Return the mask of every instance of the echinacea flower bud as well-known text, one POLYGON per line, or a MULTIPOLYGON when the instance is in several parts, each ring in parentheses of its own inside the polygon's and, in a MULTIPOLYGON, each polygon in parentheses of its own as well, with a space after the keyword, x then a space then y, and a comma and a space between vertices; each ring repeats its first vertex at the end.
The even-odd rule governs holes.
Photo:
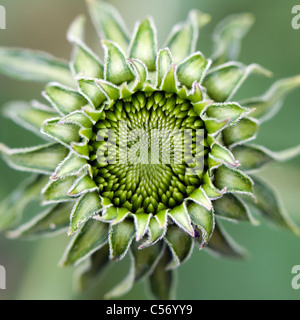
POLYGON ((149 281, 154 298, 165 299, 172 297, 174 270, 190 257, 194 244, 201 249, 205 247, 218 254, 239 258, 243 257, 243 250, 236 246, 223 229, 220 220, 246 221, 257 224, 249 208, 254 206, 261 215, 279 225, 299 233, 298 229, 282 209, 272 188, 251 173, 271 162, 287 160, 299 154, 300 146, 281 152, 272 152, 263 147, 248 143, 255 139, 261 123, 269 119, 279 107, 285 96, 293 89, 300 86, 300 76, 278 81, 264 95, 239 102, 233 100, 234 95, 251 72, 267 76, 271 73, 257 64, 245 65, 236 61, 241 39, 253 23, 253 17, 249 14, 234 15, 221 22, 214 33, 214 53, 210 59, 196 49, 198 30, 209 21, 209 16, 196 10, 191 11, 186 21, 175 26, 163 48, 159 49, 153 20, 150 16, 136 23, 134 33, 130 36, 119 14, 113 6, 98 0, 88 0, 89 11, 105 52, 104 62, 84 43, 85 20, 82 15, 74 21, 66 36, 74 48, 70 65, 42 52, 0 47, 0 72, 20 79, 47 82, 43 95, 47 102, 12 102, 5 107, 5 114, 15 122, 47 139, 46 145, 12 150, 1 143, 0 152, 4 160, 15 169, 35 173, 32 177, 21 185, 0 207, 0 230, 9 230, 12 237, 30 237, 53 234, 67 228, 72 239, 61 261, 62 266, 78 265, 85 261, 90 263, 79 273, 80 288, 86 288, 109 262, 123 259, 129 253, 131 260, 131 269, 128 277, 106 295, 110 298, 120 296, 130 290, 134 283, 144 278, 149 281), (40 198, 46 209, 26 224, 17 225, 23 210, 29 202, 40 198))

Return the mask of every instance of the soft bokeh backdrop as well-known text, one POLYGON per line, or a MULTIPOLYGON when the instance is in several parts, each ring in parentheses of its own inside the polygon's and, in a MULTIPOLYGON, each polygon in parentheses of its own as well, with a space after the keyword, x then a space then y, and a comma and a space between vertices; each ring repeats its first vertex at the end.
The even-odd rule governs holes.
MULTIPOLYGON (((185 18, 190 9, 197 8, 212 15, 212 22, 201 31, 198 49, 207 55, 211 53, 211 34, 217 22, 231 13, 250 12, 255 15, 256 23, 244 40, 239 61, 247 64, 255 62, 274 72, 273 79, 251 76, 242 87, 238 97, 247 97, 263 93, 274 80, 300 74, 300 30, 295 30, 291 27, 292 7, 298 3, 294 0, 285 1, 277 0, 138 0, 110 0, 121 12, 131 31, 135 21, 149 15, 153 16, 157 26, 160 45, 162 46, 173 24, 185 18)), ((300 239, 286 231, 273 228, 263 223, 257 227, 244 224, 237 225, 228 222, 223 224, 235 239, 249 251, 250 257, 246 262, 215 259, 206 252, 195 249, 191 259, 178 269, 178 299, 300 299, 300 290, 294 290, 291 285, 292 275, 291 270, 294 265, 300 265, 300 239)), ((128 259, 118 263, 95 286, 92 290, 84 294, 79 294, 73 291, 72 280, 73 276, 72 269, 60 269, 57 265, 69 240, 66 235, 33 241, 8 240, 0 233, 0 265, 5 266, 7 273, 7 290, 0 290, 0 299, 102 299, 104 293, 126 274, 128 267, 128 259)), ((7 30, 0 30, 0 46, 22 47, 42 50, 66 59, 70 57, 71 47, 65 39, 66 30, 74 18, 79 14, 86 11, 84 0, 1 0, 0 4, 6 7, 7 15, 7 30)), ((264 124, 258 137, 258 141, 274 151, 290 147, 300 143, 300 88, 289 96, 280 112, 270 121, 264 124)), ((262 173, 278 191, 289 213, 300 227, 300 158, 284 164, 272 165, 262 173)), ((43 88, 40 84, 21 82, 0 76, 0 106, 11 100, 21 100, 42 99, 40 93, 43 88)), ((41 140, 0 116, 0 140, 12 147, 23 147, 38 144, 41 140)), ((0 200, 4 199, 27 174, 14 171, 0 160, 0 200)), ((138 284, 124 299, 142 299, 146 298, 142 284, 138 284)), ((91 25, 88 25, 88 39, 90 45, 101 53, 101 47, 91 25)))

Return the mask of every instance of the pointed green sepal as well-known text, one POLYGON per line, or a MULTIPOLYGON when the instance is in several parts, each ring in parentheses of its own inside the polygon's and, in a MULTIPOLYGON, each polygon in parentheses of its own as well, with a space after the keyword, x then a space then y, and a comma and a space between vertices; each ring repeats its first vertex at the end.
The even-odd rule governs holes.
POLYGON ((136 77, 132 84, 131 85, 132 91, 135 92, 139 90, 142 90, 146 81, 148 77, 148 72, 147 68, 143 62, 135 59, 128 59, 129 63, 130 63, 132 68, 134 72, 136 77))
POLYGON ((71 225, 68 234, 70 235, 72 234, 79 228, 81 224, 87 221, 92 218, 101 211, 102 207, 101 200, 99 194, 96 192, 91 192, 83 195, 79 198, 71 213, 71 225))
POLYGON ((236 169, 230 168, 224 165, 222 165, 214 171, 214 183, 217 188, 221 189, 226 188, 227 192, 232 193, 237 193, 253 195, 253 182, 250 177, 245 174, 241 171, 236 169))
POLYGON ((151 214, 143 213, 135 213, 137 214, 133 214, 134 222, 135 222, 136 234, 136 240, 137 242, 141 240, 145 234, 147 232, 150 220, 152 216, 151 214))
POLYGON ((173 221, 181 228, 191 236, 194 237, 194 230, 191 224, 191 222, 190 217, 184 204, 177 206, 171 210, 168 214, 173 221))
POLYGON ((136 24, 135 30, 129 50, 129 57, 137 59, 142 61, 146 66, 149 71, 156 71, 156 58, 157 48, 156 29, 153 22, 151 16, 136 24))
POLYGON ((177 73, 177 77, 179 82, 189 88, 192 88, 193 83, 196 81, 197 83, 201 83, 204 77, 206 72, 210 65, 210 61, 206 59, 204 55, 200 52, 195 52, 197 53, 194 53, 183 61, 179 66, 178 64, 177 73))
POLYGON ((72 199, 68 194, 68 192, 74 183, 76 178, 77 177, 71 176, 70 177, 66 177, 62 179, 53 181, 50 180, 48 184, 43 188, 42 192, 43 198, 43 204, 56 203, 68 201, 71 201, 72 199))
POLYGON ((128 273, 126 277, 111 290, 107 293, 105 294, 104 298, 107 299, 111 299, 119 297, 125 294, 130 291, 134 283, 135 279, 135 265, 134 258, 130 250, 129 249, 130 261, 130 268, 128 273))
POLYGON ((60 203, 50 208, 39 214, 31 220, 17 229, 9 232, 9 237, 14 238, 24 237, 29 238, 43 237, 46 236, 55 235, 59 232, 66 230, 69 224, 69 219, 72 208, 74 204, 72 201, 68 203, 60 203))
POLYGON ((299 155, 300 153, 300 147, 299 145, 295 147, 285 150, 277 152, 273 152, 261 146, 256 145, 252 145, 246 144, 248 145, 241 145, 235 146, 232 150, 234 156, 238 159, 241 164, 241 170, 246 171, 250 171, 254 170, 259 169, 270 163, 274 161, 282 162, 283 161, 287 161, 299 155))
POLYGON ((75 275, 75 286, 78 292, 82 292, 93 286, 98 279, 98 278, 104 271, 109 264, 109 245, 105 245, 99 249, 95 252, 87 259, 85 263, 82 264, 80 268, 77 268, 75 275))
POLYGON ((96 220, 92 219, 87 221, 76 235, 67 248, 61 261, 60 262, 60 266, 66 266, 77 265, 81 262, 86 259, 90 256, 96 251, 100 249, 107 243, 108 239, 108 225, 96 220))
POLYGON ((231 148, 235 147, 234 146, 242 144, 250 141, 256 138, 259 128, 259 124, 257 120, 253 118, 243 118, 236 124, 232 126, 225 128, 222 133, 223 141, 225 145, 231 148))
POLYGON ((222 197, 225 192, 226 192, 226 188, 225 188, 222 190, 217 189, 214 185, 212 179, 209 174, 207 171, 203 177, 203 185, 202 187, 206 194, 210 199, 216 199, 222 197))
POLYGON ((251 73, 256 73, 265 75, 270 77, 271 73, 256 64, 252 64, 248 66, 246 66, 240 63, 232 62, 227 63, 219 66, 209 71, 204 80, 203 83, 207 90, 209 97, 218 102, 224 102, 231 99, 242 84, 251 73))
POLYGON ((166 269, 174 269, 189 258, 191 254, 193 247, 193 241, 191 237, 185 232, 176 226, 168 226, 168 230, 164 238, 168 245, 171 251, 173 256, 173 260, 168 264, 166 269))
POLYGON ((110 83, 103 80, 95 80, 96 83, 103 92, 111 101, 115 101, 119 99, 120 97, 120 91, 118 87, 110 83))
POLYGON ((10 166, 18 170, 23 171, 35 172, 45 174, 52 174, 56 168, 59 163, 66 157, 68 153, 67 149, 63 146, 56 143, 53 143, 40 146, 27 148, 11 149, 4 145, 0 143, 0 153, 3 158, 7 163, 10 166))
POLYGON ((83 158, 89 160, 89 151, 88 141, 85 141, 81 143, 71 143, 71 150, 75 152, 78 156, 83 158))
POLYGON ((44 95, 46 98, 58 112, 62 115, 66 115, 74 111, 81 109, 87 102, 85 98, 80 94, 76 91, 69 88, 63 86, 57 83, 52 83, 46 86, 44 95))
POLYGON ((84 42, 85 24, 85 16, 79 16, 71 25, 68 31, 67 36, 68 41, 72 43, 74 47, 73 56, 72 55, 71 66, 74 77, 82 77, 103 78, 104 68, 100 60, 91 49, 86 46, 84 42))
POLYGON ((276 82, 268 89, 266 93, 261 96, 245 100, 241 102, 244 106, 249 108, 253 110, 251 116, 260 120, 260 122, 264 122, 268 120, 274 116, 278 112, 282 105, 284 100, 289 93, 300 86, 300 76, 290 77, 291 78, 282 79, 276 82))
POLYGON ((16 226, 22 219, 24 211, 28 204, 36 200, 40 200, 41 196, 41 190, 49 180, 48 176, 40 175, 34 175, 28 179, 24 180, 11 194, 0 203, 0 230, 2 231, 16 226))
POLYGON ((68 176, 76 175, 80 173, 81 171, 85 170, 91 174, 91 168, 86 159, 84 159, 71 152, 70 153, 59 165, 56 169, 54 174, 50 178, 54 180, 59 179, 68 176))
POLYGON ((275 225, 283 227, 288 229, 295 233, 296 235, 300 235, 300 229, 291 219, 283 207, 280 198, 277 194, 272 187, 262 180, 255 177, 251 176, 254 182, 254 194, 256 200, 254 204, 247 199, 247 203, 255 208, 262 216, 275 225))
POLYGON ((22 80, 34 81, 48 83, 46 82, 57 81, 66 85, 74 86, 75 83, 67 62, 57 59, 47 53, 15 48, 0 48, 0 73, 22 80))
MULTIPOLYGON (((238 161, 236 160, 234 156, 229 150, 218 143, 214 143, 212 147, 211 146, 211 151, 209 155, 210 157, 221 164, 226 164, 233 167, 236 167, 240 165, 238 161)), ((212 169, 211 166, 210 169, 212 169)))
POLYGON ((169 300, 174 299, 175 284, 175 275, 174 270, 165 270, 172 259, 172 255, 169 249, 165 249, 164 253, 157 264, 149 278, 149 286, 150 292, 154 299, 161 300, 169 300))
POLYGON ((165 77, 162 82, 161 89, 163 91, 169 93, 177 93, 178 91, 177 81, 176 70, 176 64, 172 65, 170 69, 167 73, 165 77))
POLYGON ((210 200, 206 194, 202 187, 195 189, 188 197, 187 199, 189 199, 198 203, 205 207, 207 210, 211 210, 212 208, 212 204, 210 200))
POLYGON ((228 124, 233 124, 241 118, 248 114, 250 110, 243 107, 242 106, 235 102, 229 102, 227 103, 216 103, 208 105, 205 110, 205 115, 204 120, 206 117, 210 119, 214 118, 218 121, 228 120, 227 121, 228 124))
POLYGON ((151 274, 153 270, 160 258, 162 253, 162 250, 164 250, 164 247, 162 242, 163 241, 159 242, 154 245, 144 248, 141 250, 138 243, 134 242, 132 243, 131 247, 131 251, 134 258, 135 270, 135 282, 136 282, 145 278, 150 274, 151 274))
POLYGON ((194 10, 189 13, 187 21, 179 24, 175 25, 169 37, 165 46, 169 48, 172 54, 175 63, 178 63, 182 61, 188 56, 195 51, 196 45, 198 38, 198 28, 202 26, 209 21, 209 16, 200 12, 201 11, 194 10))
POLYGON ((44 123, 41 132, 51 138, 52 138, 57 141, 69 148, 71 144, 75 142, 79 142, 81 138, 80 139, 79 130, 79 126, 74 124, 70 123, 63 124, 59 123, 61 119, 52 119, 45 122, 44 123))
POLYGON ((98 189, 98 187, 92 178, 88 175, 84 175, 76 180, 72 186, 68 191, 68 195, 73 196, 77 196, 88 192, 97 191, 98 189))
POLYGON ((150 219, 148 228, 149 238, 143 243, 138 247, 141 249, 143 249, 154 244, 155 244, 161 240, 165 235, 167 230, 167 226, 168 210, 163 210, 159 212, 156 215, 150 219))
MULTIPOLYGON (((214 229, 215 222, 214 218, 214 214, 212 209, 208 210, 205 206, 201 205, 201 203, 194 201, 188 201, 187 206, 187 210, 193 224, 197 226, 200 229, 202 238, 202 242, 201 247, 204 247, 208 243, 214 229)), ((195 238, 199 237, 198 232, 193 231, 195 232, 195 238)))
POLYGON ((96 79, 90 78, 81 78, 83 79, 78 79, 79 91, 90 103, 95 109, 98 109, 107 99, 107 97, 105 93, 96 85, 95 80, 96 79))
POLYGON ((242 38, 246 35, 250 28, 253 24, 254 20, 254 16, 249 13, 243 13, 231 15, 227 17, 219 23, 215 29, 213 36, 213 41, 214 45, 212 57, 214 67, 215 66, 229 61, 233 61, 237 59, 240 52, 241 42, 242 38))
POLYGON ((156 61, 157 69, 157 73, 156 84, 158 88, 160 88, 164 79, 165 78, 173 63, 172 55, 169 49, 170 48, 168 48, 160 50, 157 56, 157 63, 156 61))
POLYGON ((220 224, 221 223, 217 222, 213 233, 209 243, 205 250, 217 257, 227 258, 240 259, 245 259, 246 257, 246 251, 240 246, 231 238, 220 224))
POLYGON ((110 257, 112 259, 117 260, 121 260, 126 254, 134 238, 135 234, 135 229, 134 222, 128 219, 125 220, 117 224, 110 227, 109 235, 110 257))
POLYGON ((255 225, 259 223, 253 218, 249 209, 247 205, 240 199, 236 196, 232 194, 226 194, 221 197, 221 198, 214 201, 213 200, 214 211, 215 209, 215 214, 221 218, 222 218, 234 221, 245 221, 250 222, 255 225))
POLYGON ((127 50, 129 43, 129 36, 125 25, 120 15, 117 10, 113 6, 108 3, 102 1, 94 0, 89 0, 87 1, 89 12, 96 30, 98 33, 101 39, 107 39, 115 42, 125 51, 127 50))
POLYGON ((121 83, 128 82, 134 79, 134 75, 125 56, 124 52, 113 42, 107 41, 103 41, 103 45, 105 50, 105 64, 104 79, 107 81, 112 83, 116 85, 120 85, 121 83))
POLYGON ((40 129, 44 122, 45 121, 58 116, 57 112, 48 107, 41 104, 36 101, 33 101, 29 103, 20 101, 15 101, 5 104, 3 112, 5 116, 12 120, 19 125, 35 133, 44 137, 45 139, 45 136, 41 134, 40 129))

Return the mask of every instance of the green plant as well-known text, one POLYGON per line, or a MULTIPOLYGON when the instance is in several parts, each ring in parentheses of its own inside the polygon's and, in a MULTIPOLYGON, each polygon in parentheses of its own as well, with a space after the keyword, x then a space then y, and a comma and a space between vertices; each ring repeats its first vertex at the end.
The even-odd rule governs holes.
POLYGON ((48 82, 43 94, 51 106, 35 101, 28 103, 13 102, 5 107, 5 113, 12 120, 54 142, 33 148, 13 149, 0 145, 0 151, 5 161, 15 169, 36 173, 1 204, 0 224, 1 230, 10 230, 10 236, 31 237, 53 234, 67 228, 72 240, 61 262, 63 266, 84 264, 78 278, 81 287, 86 288, 111 260, 120 260, 128 253, 131 258, 132 267, 128 277, 106 296, 115 297, 126 293, 136 281, 147 277, 153 297, 164 299, 172 297, 174 270, 189 257, 195 243, 200 248, 206 248, 218 254, 239 258, 243 257, 243 252, 224 231, 218 219, 257 223, 248 207, 254 207, 262 216, 298 234, 299 230, 289 219, 271 188, 251 173, 270 162, 286 160, 300 153, 299 147, 276 153, 248 143, 255 138, 261 123, 269 119, 279 108, 286 94, 300 85, 300 76, 278 81, 263 96, 232 103, 233 96, 250 73, 271 74, 256 63, 248 66, 234 61, 237 57, 241 39, 254 21, 250 14, 234 15, 221 22, 214 33, 214 52, 210 60, 196 49, 198 30, 209 21, 209 16, 196 10, 191 11, 186 21, 175 26, 163 49, 158 49, 155 26, 151 17, 138 22, 131 38, 117 11, 107 3, 91 0, 88 4, 93 22, 100 35, 105 52, 104 63, 84 43, 84 16, 78 17, 69 29, 67 38, 75 47, 70 65, 45 54, 27 50, 0 48, 0 72, 26 80, 48 82), (18 225, 24 208, 32 201, 41 198, 46 209, 27 223, 18 225), (158 150, 162 142, 166 140, 171 148, 163 148, 156 159, 149 158, 148 148, 158 150), (181 150, 182 136, 188 148, 183 162, 178 162, 176 156, 181 150), (121 142, 125 135, 126 144, 121 142))

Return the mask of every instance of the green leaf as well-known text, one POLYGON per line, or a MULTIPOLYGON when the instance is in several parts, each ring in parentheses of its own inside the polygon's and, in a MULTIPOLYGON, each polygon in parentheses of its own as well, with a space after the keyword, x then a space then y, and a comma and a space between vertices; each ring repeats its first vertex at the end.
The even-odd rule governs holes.
POLYGON ((223 141, 224 142, 226 146, 230 146, 231 148, 239 144, 241 144, 247 142, 256 138, 257 133, 259 129, 259 124, 257 120, 248 118, 243 118, 236 124, 232 126, 225 128, 222 133, 223 141))
POLYGON ((0 73, 22 80, 36 81, 41 82, 47 82, 58 81, 66 85, 74 86, 74 81, 67 62, 56 59, 47 53, 15 48, 2 48, 0 50, 0 73))
POLYGON ((157 76, 156 83, 157 81, 157 86, 159 89, 166 75, 170 69, 173 63, 172 56, 170 51, 167 47, 166 49, 160 50, 157 57, 157 76))
POLYGON ((179 66, 178 64, 177 75, 178 81, 189 88, 192 88, 192 86, 195 81, 199 83, 201 83, 209 66, 210 63, 201 52, 197 52, 186 58, 179 66))
POLYGON ((75 90, 73 90, 55 83, 52 83, 47 86, 45 90, 45 94, 44 94, 46 98, 60 114, 65 115, 69 115, 67 114, 74 112, 72 111, 80 110, 83 106, 87 104, 87 100, 80 94, 75 90))
POLYGON ((228 61, 233 61, 237 59, 240 52, 241 42, 242 38, 247 34, 254 21, 253 15, 249 13, 243 13, 231 15, 227 17, 219 23, 215 29, 213 36, 213 40, 214 46, 212 58, 215 66, 224 63, 228 61))
POLYGON ((41 198, 41 190, 49 180, 48 176, 39 175, 35 175, 28 179, 24 180, 11 194, 0 203, 0 230, 6 230, 10 228, 15 226, 22 218, 24 210, 30 202, 41 198))
POLYGON ((213 202, 214 210, 216 215, 221 217, 227 219, 235 221, 246 221, 254 223, 252 224, 257 224, 257 223, 253 218, 246 204, 233 194, 226 194, 221 197, 221 198, 214 201, 213 202))
POLYGON ((99 35, 101 39, 106 39, 111 40, 115 42, 126 52, 128 47, 130 38, 128 34, 127 29, 119 13, 113 6, 108 3, 102 1, 96 0, 87 0, 88 7, 90 15, 94 24, 95 28, 99 35))
POLYGON ((167 269, 173 269, 177 267, 182 263, 187 260, 190 256, 193 248, 193 241, 191 237, 176 226, 168 226, 168 230, 164 238, 168 245, 173 255, 173 260, 168 264, 167 269))
POLYGON ((69 123, 64 123, 66 124, 60 123, 60 119, 53 119, 45 122, 41 130, 41 132, 59 142, 67 147, 68 147, 73 143, 78 142, 82 139, 81 138, 79 134, 79 126, 75 124, 69 123))
POLYGON ((72 200, 72 199, 68 194, 69 189, 71 188, 76 178, 77 177, 71 176, 58 180, 49 182, 42 191, 44 204, 45 203, 53 203, 72 200))
POLYGON ((104 78, 105 80, 114 84, 119 85, 124 82, 128 82, 134 79, 134 75, 124 54, 120 48, 113 42, 108 41, 103 39, 103 45, 105 49, 105 73, 104 78))
POLYGON ((44 122, 45 121, 58 116, 57 112, 41 104, 36 101, 29 102, 17 101, 13 101, 8 103, 4 107, 4 115, 12 120, 19 125, 45 138, 45 136, 41 134, 40 129, 44 122))
POLYGON ((267 219, 272 223, 278 226, 286 228, 298 235, 300 234, 300 229, 294 223, 290 218, 285 210, 282 205, 279 197, 273 189, 267 183, 256 177, 251 176, 254 182, 254 194, 256 200, 254 204, 248 201, 248 203, 256 209, 261 215, 263 217, 267 219))
POLYGON ((30 238, 41 237, 52 235, 55 235, 56 233, 64 230, 68 227, 69 223, 70 214, 74 204, 72 201, 68 203, 60 203, 52 207, 37 215, 36 217, 25 224, 20 226, 19 228, 10 232, 9 236, 13 238, 22 237, 30 238))
POLYGON ((300 86, 300 76, 290 77, 291 78, 282 79, 274 83, 269 89, 266 93, 261 96, 241 101, 241 104, 253 110, 251 116, 258 119, 262 122, 269 120, 271 118, 278 112, 282 105, 285 98, 291 91, 300 86))
POLYGON ((251 179, 245 174, 239 170, 227 167, 228 166, 223 165, 221 166, 215 170, 214 177, 214 184, 215 184, 217 188, 221 189, 226 188, 227 192, 247 194, 252 194, 253 192, 253 183, 251 179))
POLYGON ((94 285, 96 281, 98 276, 100 276, 104 270, 108 265, 109 261, 109 245, 104 245, 103 247, 92 254, 87 263, 82 266, 77 271, 75 281, 76 279, 76 286, 78 290, 83 291, 94 285))
POLYGON ((67 156, 68 152, 66 148, 59 144, 54 143, 44 145, 35 147, 15 149, 11 149, 4 145, 0 143, 0 153, 4 160, 12 167, 18 170, 23 171, 35 172, 45 174, 49 174, 53 173, 58 164, 67 156))
POLYGON ((174 298, 175 280, 174 270, 166 270, 166 268, 172 259, 172 255, 168 248, 162 256, 155 268, 153 272, 149 278, 149 284, 150 284, 149 288, 151 293, 155 299, 160 300, 170 300, 174 298))
POLYGON ((71 216, 71 224, 70 229, 68 233, 70 235, 74 233, 79 227, 81 224, 87 221, 92 218, 101 211, 102 208, 101 199, 98 193, 96 192, 90 192, 81 196, 74 207, 71 216))
POLYGON ((73 44, 74 48, 72 60, 71 64, 73 73, 75 77, 80 77, 103 78, 103 74, 104 68, 100 60, 90 48, 88 48, 84 42, 85 24, 85 16, 79 16, 71 25, 68 31, 67 35, 67 39, 73 44))
POLYGON ((78 233, 71 242, 68 247, 60 263, 60 265, 64 266, 77 265, 95 252, 101 248, 107 243, 108 239, 108 224, 92 219, 85 223, 78 233))
POLYGON ((193 237, 194 237, 194 230, 191 224, 190 217, 184 204, 177 206, 171 210, 168 214, 173 221, 181 228, 186 232, 193 237))
POLYGON ((128 219, 125 220, 117 224, 110 227, 109 237, 110 253, 111 259, 117 260, 121 260, 126 254, 134 238, 135 234, 135 227, 133 222, 128 219))
POLYGON ((246 255, 246 254, 245 250, 235 243, 233 239, 231 238, 220 224, 221 223, 217 222, 213 233, 209 243, 207 247, 205 249, 210 253, 217 257, 229 258, 240 259, 245 259, 246 255))
POLYGON ((209 96, 211 98, 217 102, 224 102, 231 99, 242 84, 251 73, 263 74, 270 77, 270 73, 257 64, 253 64, 246 66, 240 63, 232 62, 227 63, 219 66, 209 71, 204 80, 203 84, 206 88, 209 96))
POLYGON ((153 22, 152 18, 148 17, 142 21, 137 23, 135 29, 134 36, 133 34, 132 40, 129 51, 129 57, 134 58, 140 60, 145 63, 149 71, 156 71, 156 58, 157 48, 156 29, 153 22))
POLYGON ((240 169, 246 171, 250 171, 261 168, 273 161, 279 161, 281 162, 289 160, 299 155, 300 153, 300 146, 299 146, 278 152, 273 152, 261 146, 253 145, 238 145, 233 148, 232 151, 236 159, 238 159, 241 165, 240 169))

